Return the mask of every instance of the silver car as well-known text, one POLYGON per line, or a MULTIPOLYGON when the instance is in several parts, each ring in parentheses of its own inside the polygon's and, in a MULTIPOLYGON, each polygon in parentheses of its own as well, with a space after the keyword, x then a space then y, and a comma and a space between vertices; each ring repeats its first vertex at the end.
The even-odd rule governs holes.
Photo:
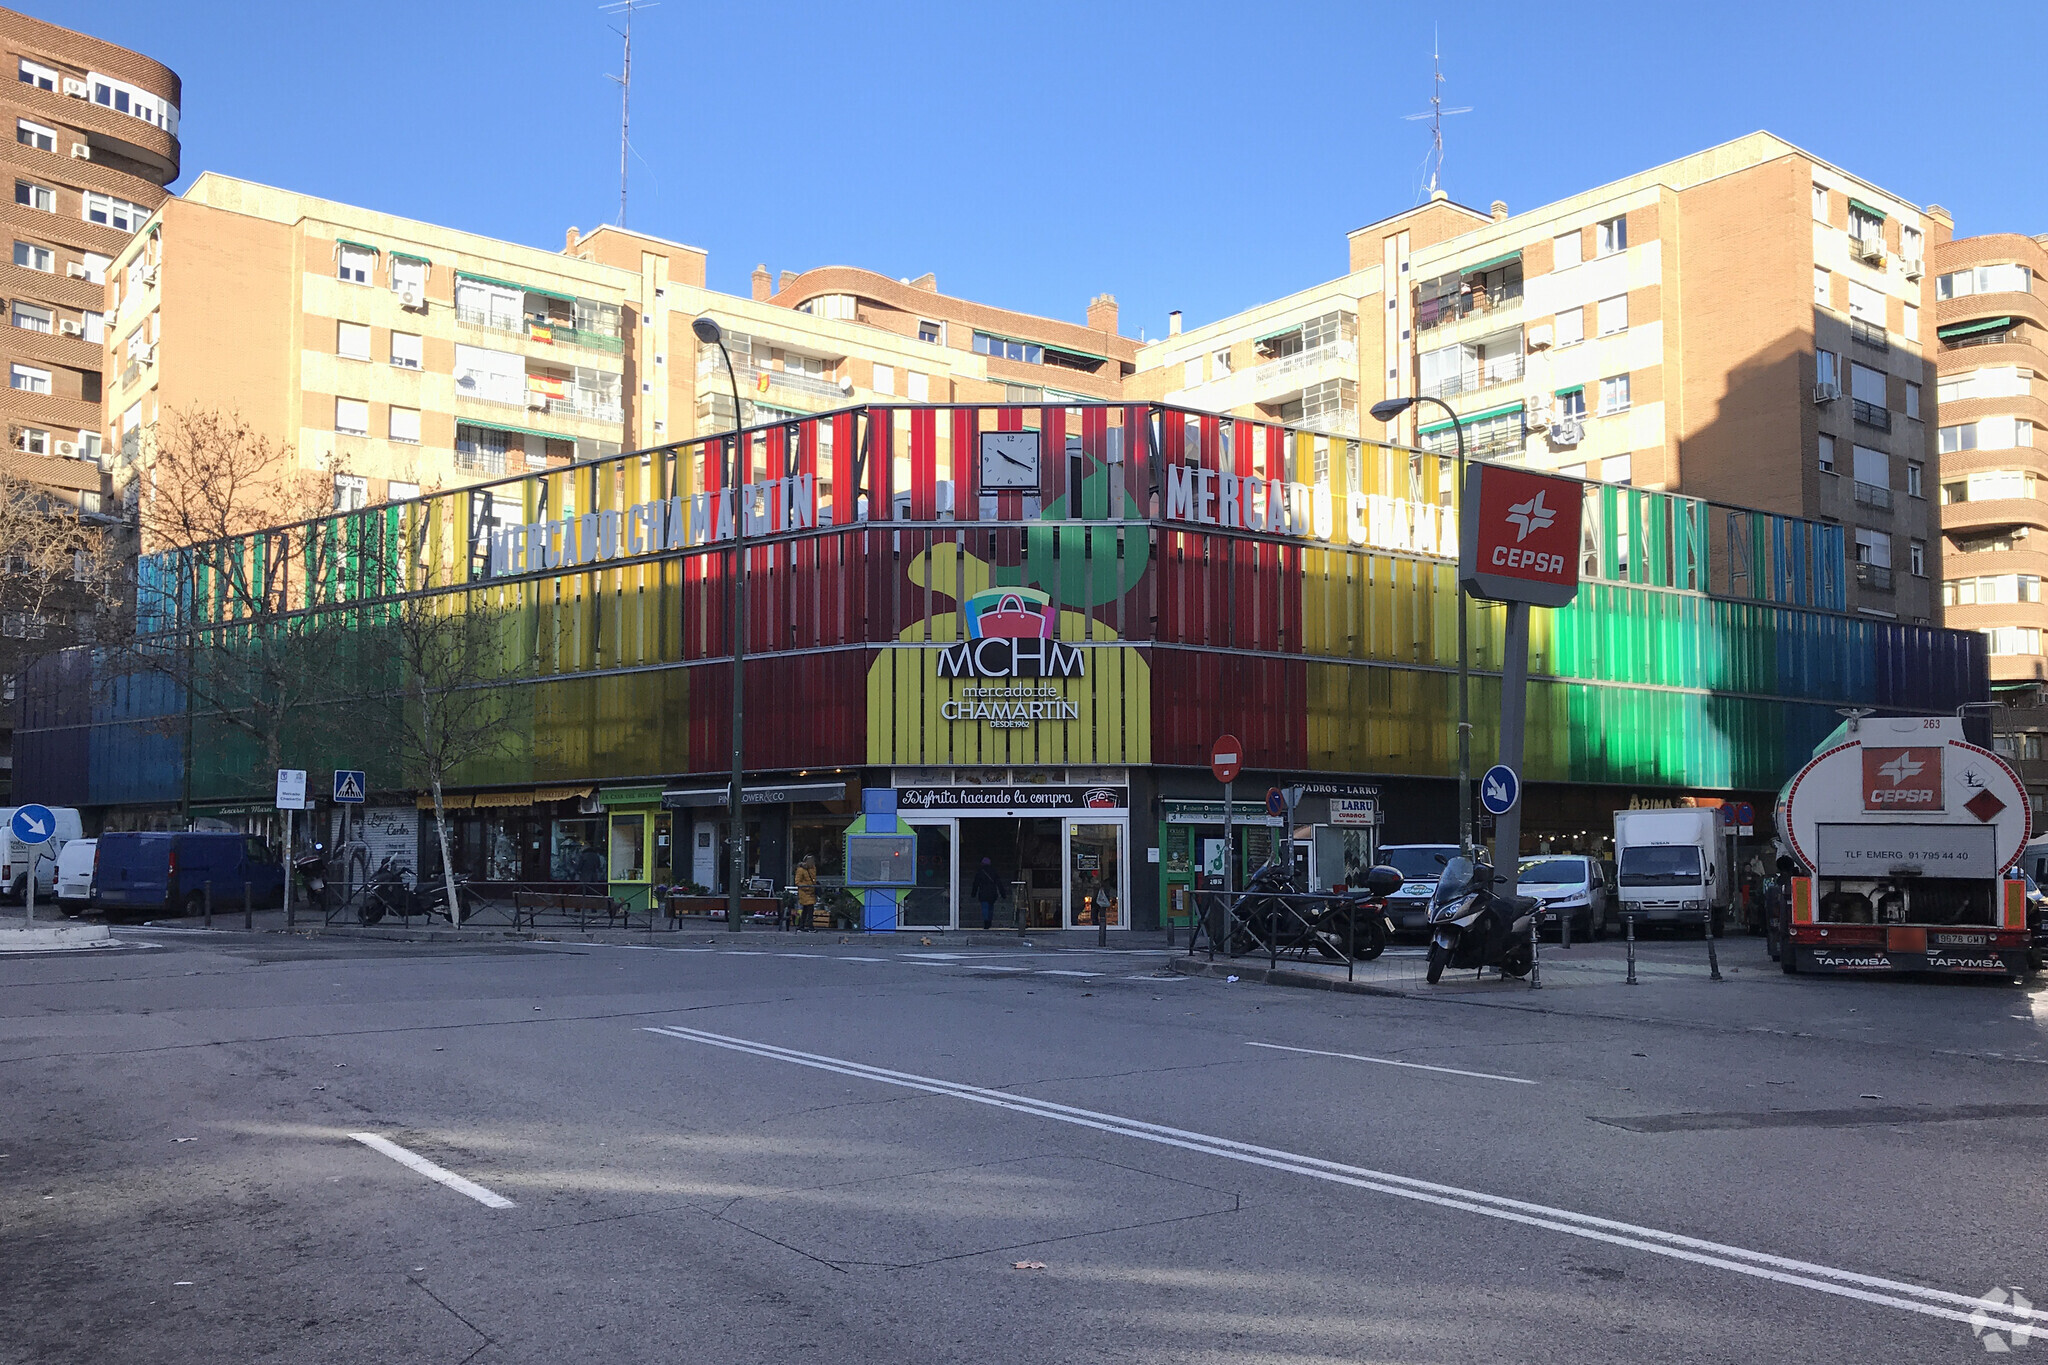
POLYGON ((1397 932, 1428 932, 1428 906, 1446 862, 1460 853, 1459 845, 1451 844, 1385 845, 1378 850, 1378 862, 1397 868, 1403 875, 1404 883, 1386 902, 1386 913, 1397 932))
POLYGON ((1611 916, 1609 890, 1601 864, 1594 858, 1578 855, 1548 855, 1524 859, 1518 867, 1518 894, 1535 897, 1542 908, 1544 928, 1561 928, 1562 917, 1569 916, 1574 936, 1597 939, 1605 935, 1611 916))

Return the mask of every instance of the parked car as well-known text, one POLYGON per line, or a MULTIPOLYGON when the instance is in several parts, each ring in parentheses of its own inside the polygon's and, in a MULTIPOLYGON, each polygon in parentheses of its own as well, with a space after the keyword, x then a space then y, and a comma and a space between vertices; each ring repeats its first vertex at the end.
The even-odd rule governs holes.
POLYGON ((1562 917, 1569 916, 1575 937, 1597 938, 1604 937, 1613 915, 1605 874, 1598 860, 1583 855, 1546 855, 1524 859, 1518 869, 1519 894, 1536 897, 1543 911, 1543 928, 1562 930, 1562 917))
POLYGON ((99 836, 93 880, 98 904, 110 917, 137 912, 202 913, 209 884, 217 912, 240 908, 245 884, 252 904, 262 908, 283 904, 284 870, 257 836, 230 832, 139 833, 125 832, 99 836))
POLYGON ((12 822, 17 806, 0 806, 0 885, 9 901, 19 905, 25 900, 29 865, 33 857, 36 865, 37 899, 46 903, 55 897, 56 863, 63 846, 82 835, 80 816, 76 808, 52 807, 56 827, 49 840, 39 845, 24 844, 13 837, 12 822))
POLYGON ((1459 845, 1452 844, 1416 844, 1383 846, 1378 851, 1378 861, 1402 872, 1403 885, 1386 900, 1386 912, 1397 932, 1427 932, 1429 905, 1446 862, 1459 854, 1459 845))
POLYGON ((58 855, 55 873, 55 898, 59 907, 68 915, 75 915, 89 908, 93 898, 93 874, 97 845, 97 839, 80 838, 68 841, 58 855))

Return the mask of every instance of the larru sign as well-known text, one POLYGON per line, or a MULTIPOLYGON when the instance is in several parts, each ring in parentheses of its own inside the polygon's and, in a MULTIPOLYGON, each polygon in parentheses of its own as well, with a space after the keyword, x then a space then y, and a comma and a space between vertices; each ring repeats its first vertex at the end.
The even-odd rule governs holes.
MULTIPOLYGON (((1168 464, 1163 514, 1166 519, 1229 529, 1241 529, 1330 541, 1339 535, 1337 499, 1327 486, 1246 476, 1184 464, 1168 464)), ((1343 496, 1341 536, 1349 544, 1432 555, 1447 555, 1458 537, 1455 509, 1381 495, 1350 492, 1343 496)))
POLYGON ((564 569, 629 557, 693 547, 733 538, 737 504, 745 502, 745 536, 758 537, 781 531, 813 528, 818 524, 814 477, 807 474, 743 486, 744 499, 736 499, 732 489, 634 504, 624 509, 605 509, 493 530, 490 534, 492 576, 564 569))
POLYGON ((1548 607, 1567 606, 1578 591, 1583 486, 1577 481, 1507 466, 1480 463, 1468 467, 1463 505, 1470 510, 1460 537, 1460 579, 1469 594, 1483 599, 1548 607))

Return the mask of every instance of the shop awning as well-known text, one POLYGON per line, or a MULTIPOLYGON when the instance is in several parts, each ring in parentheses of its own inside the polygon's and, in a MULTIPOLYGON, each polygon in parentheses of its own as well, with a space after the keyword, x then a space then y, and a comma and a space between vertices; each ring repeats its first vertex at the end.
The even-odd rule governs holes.
POLYGON ((1858 210, 1881 221, 1888 217, 1884 211, 1852 197, 1848 201, 1851 208, 1858 210))
MULTIPOLYGON (((742 805, 771 805, 802 801, 831 801, 844 799, 847 785, 842 781, 832 782, 801 782, 778 786, 748 786, 743 789, 742 805)), ((729 786, 662 790, 660 800, 663 809, 706 808, 724 807, 729 804, 729 786)))
POLYGON ((536 804, 584 798, 593 794, 594 788, 589 786, 561 787, 538 789, 533 793, 533 800, 536 804))
POLYGON ((1999 318, 1964 324, 1952 325, 1938 328, 1938 338, 1945 339, 2010 328, 2014 321, 2010 315, 1999 318))
POLYGON ((372 254, 381 254, 380 249, 372 245, 348 239, 336 238, 336 246, 347 247, 368 252, 372 254))
POLYGON ((574 303, 577 296, 569 293, 483 275, 476 272, 457 270, 457 278, 527 293, 531 293, 574 303))
POLYGON ((1561 398, 1572 394, 1583 393, 1585 386, 1581 384, 1555 390, 1553 396, 1561 398))
MULTIPOLYGON (((444 794, 441 805, 447 810, 466 810, 472 808, 474 801, 473 795, 466 794, 444 794)), ((431 811, 434 807, 434 800, 430 791, 418 795, 416 799, 417 808, 424 811, 431 811)))
POLYGON ((1301 330, 1307 320, 1299 320, 1293 323, 1265 333, 1253 338, 1254 345, 1301 330))
POLYGON ((1100 362, 1107 362, 1108 356, 1063 345, 1042 344, 1042 350, 1057 352, 1063 355, 1100 362))
POLYGON ((1519 261, 1521 257, 1520 248, 1491 258, 1474 264, 1461 267, 1459 274, 1466 275, 1482 272, 1512 262, 1519 261))
MULTIPOLYGON (((496 792, 444 794, 443 805, 445 809, 508 808, 587 797, 596 789, 590 786, 578 786, 496 792)), ((430 810, 434 807, 431 792, 418 794, 415 805, 422 810, 430 810)))
MULTIPOLYGON (((1519 400, 1471 414, 1460 414, 1460 420, 1467 428, 1480 421, 1519 412, 1523 409, 1523 405, 1519 400)), ((1419 428, 1419 435, 1451 430, 1453 424, 1448 420, 1419 428)))
POLYGON ((517 435, 564 441, 573 440, 570 436, 557 433, 551 433, 504 423, 473 419, 465 416, 459 416, 457 420, 458 427, 465 426, 479 428, 517 435))

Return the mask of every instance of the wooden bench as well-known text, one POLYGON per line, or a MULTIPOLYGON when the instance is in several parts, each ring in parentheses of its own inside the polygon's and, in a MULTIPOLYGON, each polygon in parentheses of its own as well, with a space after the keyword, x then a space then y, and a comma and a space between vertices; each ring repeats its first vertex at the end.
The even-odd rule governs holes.
POLYGON ((586 927, 592 916, 603 915, 607 927, 622 919, 630 926, 630 910, 614 897, 594 894, 521 890, 513 892, 514 928, 539 928, 539 915, 546 913, 564 920, 573 915, 579 928, 586 927))

